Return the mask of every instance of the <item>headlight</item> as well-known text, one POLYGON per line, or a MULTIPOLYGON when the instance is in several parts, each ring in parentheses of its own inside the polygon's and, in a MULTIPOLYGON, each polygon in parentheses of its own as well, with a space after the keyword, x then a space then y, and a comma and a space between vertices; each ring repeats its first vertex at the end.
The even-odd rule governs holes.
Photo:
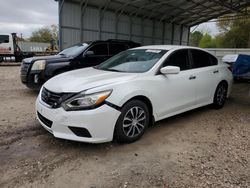
POLYGON ((91 94, 85 94, 84 92, 77 95, 69 99, 62 104, 62 107, 67 111, 78 110, 91 109, 95 108, 99 106, 103 103, 105 99, 109 97, 112 92, 112 90, 106 90, 108 91, 104 91, 91 94))
POLYGON ((46 61, 44 60, 38 60, 37 62, 36 60, 32 66, 31 70, 44 70, 45 69, 46 61))

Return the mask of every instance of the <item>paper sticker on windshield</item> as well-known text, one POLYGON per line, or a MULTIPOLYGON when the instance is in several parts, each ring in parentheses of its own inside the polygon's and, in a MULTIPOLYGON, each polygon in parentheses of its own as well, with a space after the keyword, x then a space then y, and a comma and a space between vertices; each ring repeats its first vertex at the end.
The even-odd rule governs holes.
POLYGON ((156 53, 160 53, 162 51, 160 50, 146 50, 146 52, 156 53))

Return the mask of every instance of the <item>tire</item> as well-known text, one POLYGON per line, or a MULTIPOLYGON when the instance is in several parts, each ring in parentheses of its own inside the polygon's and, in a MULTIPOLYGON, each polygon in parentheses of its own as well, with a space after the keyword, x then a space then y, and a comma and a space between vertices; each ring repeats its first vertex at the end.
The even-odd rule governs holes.
POLYGON ((3 58, 4 57, 0 56, 0 63, 3 62, 3 58))
POLYGON ((145 131, 148 126, 150 118, 150 114, 147 105, 143 102, 139 100, 133 100, 131 101, 130 101, 124 105, 121 111, 121 113, 116 123, 114 134, 114 138, 117 142, 122 143, 129 143, 133 142, 137 140, 143 135, 145 131))
POLYGON ((22 58, 23 60, 22 56, 15 56, 15 62, 22 62, 22 58))
POLYGON ((227 93, 228 87, 226 83, 225 82, 221 82, 217 87, 214 95, 213 106, 216 109, 221 109, 224 105, 227 97, 227 93))

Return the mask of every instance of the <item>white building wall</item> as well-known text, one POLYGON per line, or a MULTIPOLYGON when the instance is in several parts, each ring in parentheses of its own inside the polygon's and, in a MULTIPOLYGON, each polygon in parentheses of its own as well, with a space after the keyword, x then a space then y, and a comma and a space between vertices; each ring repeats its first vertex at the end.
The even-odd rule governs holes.
POLYGON ((217 57, 219 61, 221 61, 223 56, 233 54, 241 54, 250 55, 250 49, 248 48, 237 48, 239 49, 233 48, 206 48, 206 50, 210 52, 212 54, 217 57))

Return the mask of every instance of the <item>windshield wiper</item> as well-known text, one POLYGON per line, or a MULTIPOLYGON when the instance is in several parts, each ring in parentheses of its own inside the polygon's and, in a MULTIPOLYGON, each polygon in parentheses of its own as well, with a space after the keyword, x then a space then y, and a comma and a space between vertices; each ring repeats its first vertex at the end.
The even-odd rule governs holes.
POLYGON ((106 70, 116 72, 124 72, 126 71, 116 70, 118 69, 116 69, 108 68, 103 70, 106 70))
POLYGON ((58 54, 65 57, 67 55, 63 53, 60 53, 58 54))

